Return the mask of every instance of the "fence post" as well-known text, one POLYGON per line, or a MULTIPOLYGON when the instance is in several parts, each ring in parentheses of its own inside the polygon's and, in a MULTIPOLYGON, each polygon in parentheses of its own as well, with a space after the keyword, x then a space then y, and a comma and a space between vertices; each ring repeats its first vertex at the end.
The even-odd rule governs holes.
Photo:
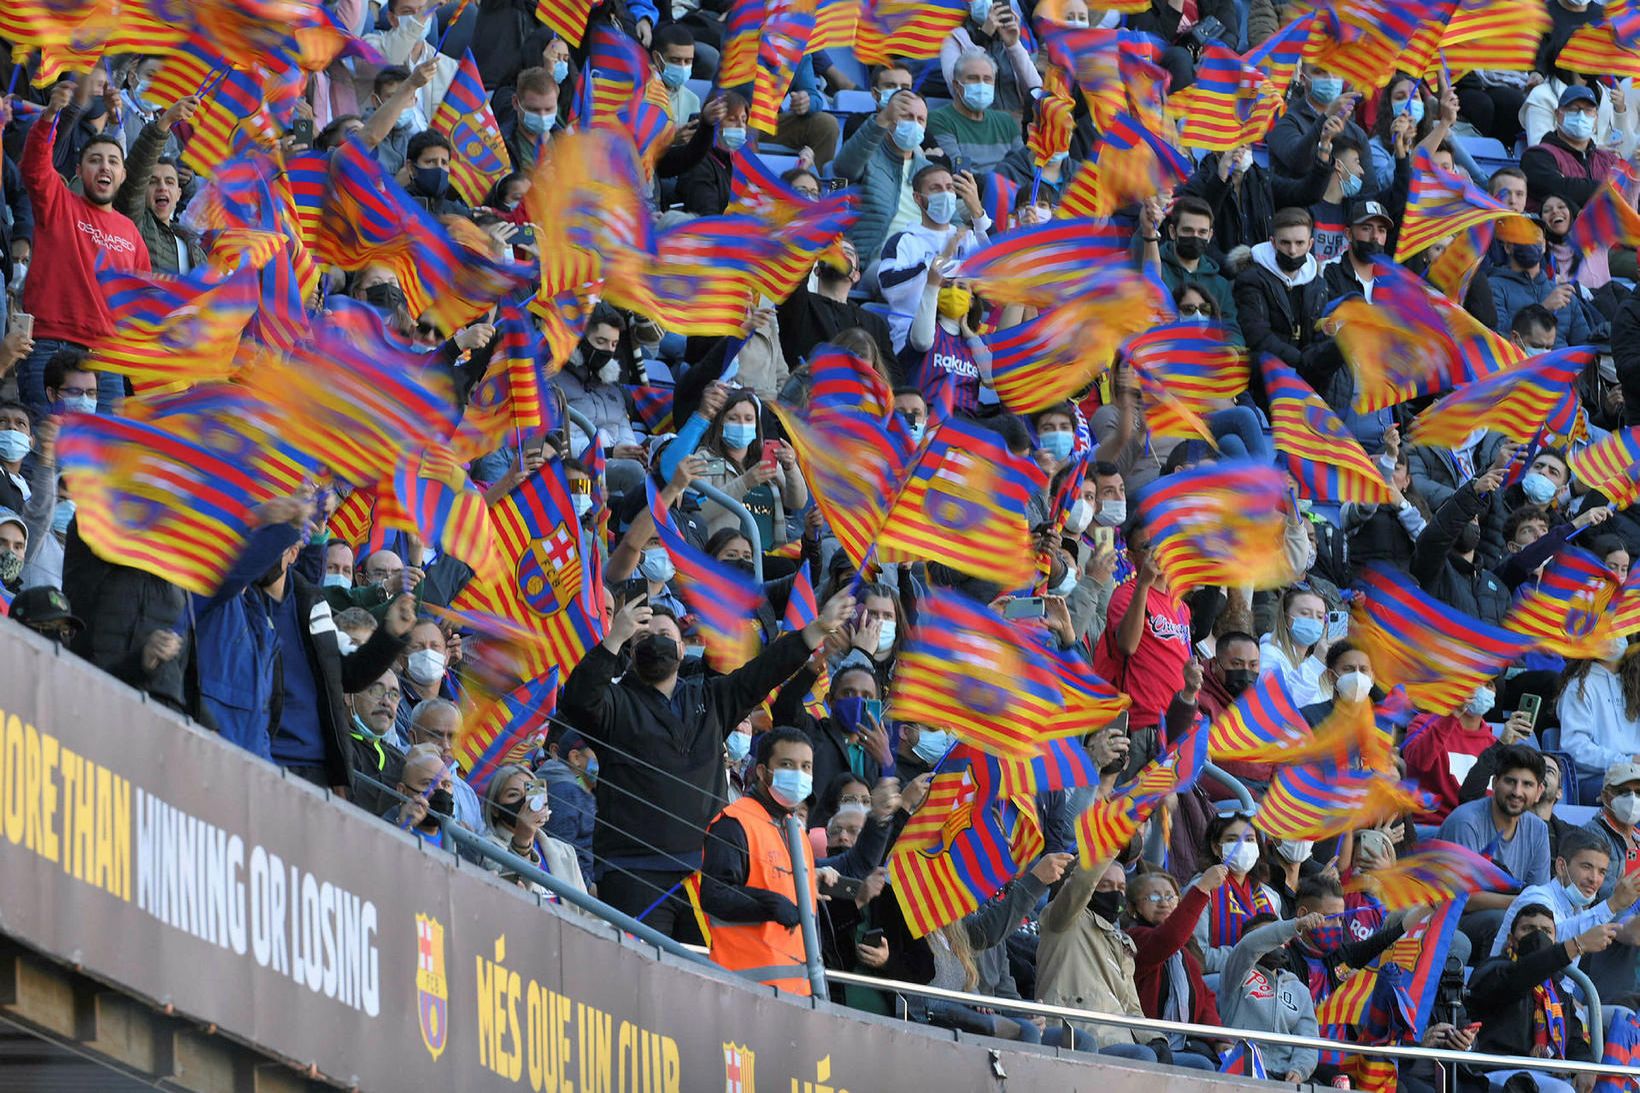
POLYGON ((810 887, 809 866, 804 844, 808 837, 796 815, 788 815, 785 820, 785 830, 793 867, 794 882, 805 954, 805 963, 813 998, 822 999, 827 998, 827 986, 820 948, 814 906, 807 896, 810 887))

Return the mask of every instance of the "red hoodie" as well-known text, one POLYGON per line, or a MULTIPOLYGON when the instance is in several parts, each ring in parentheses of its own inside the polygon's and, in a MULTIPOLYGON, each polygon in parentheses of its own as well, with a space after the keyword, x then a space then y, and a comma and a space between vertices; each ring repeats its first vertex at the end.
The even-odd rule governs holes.
POLYGON ((1466 730, 1457 716, 1447 715, 1415 719, 1408 728, 1408 737, 1400 749, 1409 774, 1421 788, 1436 795, 1436 804, 1433 810, 1416 818, 1419 823, 1440 823, 1458 804, 1461 785, 1479 755, 1498 741, 1484 720, 1476 731, 1466 730))
POLYGON ((109 268, 124 272, 150 270, 147 247, 134 222, 111 207, 98 206, 71 191, 52 165, 56 119, 42 119, 31 127, 25 142, 20 167, 33 208, 35 220, 33 263, 24 287, 24 309, 35 317, 33 335, 36 339, 58 339, 89 347, 112 332, 113 324, 95 274, 97 255, 102 253, 109 268))

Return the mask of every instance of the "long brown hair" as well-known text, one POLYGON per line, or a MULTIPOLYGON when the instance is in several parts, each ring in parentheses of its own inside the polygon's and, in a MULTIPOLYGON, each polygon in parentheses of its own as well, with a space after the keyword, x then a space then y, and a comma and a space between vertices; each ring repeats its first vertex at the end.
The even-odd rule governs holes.
POLYGON ((940 928, 940 932, 963 971, 964 977, 964 991, 973 992, 978 983, 978 971, 964 919, 958 919, 940 928))
MULTIPOLYGON (((1626 718, 1631 721, 1640 720, 1640 656, 1630 655, 1631 649, 1621 660, 1615 673, 1621 684, 1624 696, 1626 718)), ((1562 676, 1560 693, 1564 694, 1570 685, 1575 682, 1579 699, 1584 697, 1585 680, 1596 660, 1578 660, 1569 662, 1562 676)))

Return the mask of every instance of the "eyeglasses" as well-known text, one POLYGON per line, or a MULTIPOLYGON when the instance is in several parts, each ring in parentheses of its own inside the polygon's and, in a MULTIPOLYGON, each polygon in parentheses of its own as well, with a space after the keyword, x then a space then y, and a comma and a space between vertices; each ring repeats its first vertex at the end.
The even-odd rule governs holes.
POLYGON ((1207 315, 1210 317, 1215 313, 1210 306, 1190 304, 1192 305, 1179 305, 1177 309, 1180 315, 1207 315))
POLYGON ((1152 904, 1175 903, 1179 902, 1180 896, 1176 893, 1170 892, 1152 892, 1138 898, 1140 902, 1147 902, 1152 904))
POLYGON ((395 688, 390 688, 383 684, 378 683, 370 685, 361 692, 368 700, 377 701, 389 695, 395 704, 401 699, 401 691, 395 688))
POLYGON ((870 796, 860 796, 846 795, 839 798, 839 805, 854 804, 870 806, 870 796))
POLYGON ((58 389, 60 395, 66 398, 75 397, 95 397, 97 394, 97 387, 64 387, 58 389))

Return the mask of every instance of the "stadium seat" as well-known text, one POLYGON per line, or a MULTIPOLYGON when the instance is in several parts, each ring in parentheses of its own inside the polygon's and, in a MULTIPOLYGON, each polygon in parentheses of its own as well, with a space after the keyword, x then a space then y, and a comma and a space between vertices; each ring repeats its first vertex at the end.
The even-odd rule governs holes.
POLYGON ((836 93, 833 100, 833 112, 843 114, 860 114, 875 113, 878 108, 876 98, 871 92, 862 90, 844 90, 836 93))
POLYGON ((799 165, 797 155, 787 154, 772 154, 759 150, 759 156, 771 172, 778 175, 799 165))
MULTIPOLYGON (((712 80, 690 79, 685 82, 685 87, 694 92, 704 105, 713 90, 712 80)), ((681 119, 682 122, 688 119, 681 119)))
POLYGON ((1508 149, 1497 139, 1479 136, 1463 137, 1457 137, 1460 146, 1478 161, 1485 159, 1496 160, 1508 160, 1512 159, 1508 149))
POLYGON ((1554 810, 1555 816, 1574 826, 1582 826, 1593 820, 1600 810, 1596 807, 1568 804, 1563 800, 1554 810))
POLYGON ((828 50, 827 55, 836 70, 844 75, 858 87, 870 87, 870 78, 866 67, 847 50, 828 50))

